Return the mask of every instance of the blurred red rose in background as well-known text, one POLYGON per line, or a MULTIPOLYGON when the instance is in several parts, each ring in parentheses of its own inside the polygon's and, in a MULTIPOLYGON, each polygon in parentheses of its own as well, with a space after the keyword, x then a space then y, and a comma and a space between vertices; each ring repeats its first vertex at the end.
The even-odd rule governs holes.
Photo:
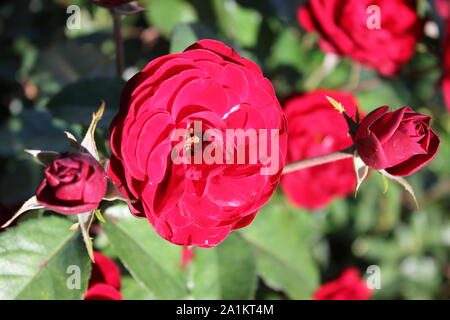
POLYGON ((89 288, 84 297, 84 300, 123 300, 123 298, 119 291, 109 285, 101 283, 98 283, 89 288))
MULTIPOLYGON (((286 151, 286 139, 285 119, 270 81, 265 78, 257 65, 239 55, 231 48, 218 41, 202 40, 192 45, 182 53, 166 55, 154 60, 128 82, 122 94, 121 108, 111 127, 111 146, 113 154, 109 163, 108 174, 128 199, 131 211, 137 216, 146 216, 160 235, 174 244, 203 247, 212 247, 221 242, 231 231, 248 225, 270 197, 279 183, 286 151), (252 164, 207 164, 203 161, 199 164, 178 164, 171 160, 174 142, 173 137, 175 131, 192 129, 193 122, 201 122, 200 132, 189 131, 184 148, 195 154, 204 152, 196 149, 204 137, 203 133, 211 128, 223 133, 230 129, 275 130, 279 135, 279 149, 271 156, 280 163, 275 173, 266 175, 261 174, 261 169, 266 168, 271 164, 259 162, 252 164)), ((240 145, 233 140, 230 146, 250 148, 248 140, 240 145)), ((267 144, 276 143, 273 139, 267 137, 267 144)))
POLYGON ((92 265, 92 269, 91 276, 89 282, 89 287, 90 287, 98 283, 105 283, 119 290, 121 286, 121 274, 119 268, 114 261, 99 252, 94 251, 94 259, 95 263, 92 265))
POLYGON ((368 0, 311 0, 298 10, 298 19, 300 23, 307 31, 320 33, 320 45, 323 51, 349 56, 354 60, 364 65, 375 69, 380 73, 387 76, 395 75, 401 66, 407 62, 413 55, 418 38, 422 35, 423 24, 416 13, 416 2, 412 0, 380 0, 376 1, 368 0), (373 12, 368 8, 375 4, 379 9, 380 24, 378 29, 372 29, 373 12))
POLYGON ((51 162, 45 170, 45 178, 36 191, 36 196, 39 203, 47 208, 63 214, 75 214, 87 212, 96 209, 101 201, 106 192, 107 184, 106 175, 103 168, 97 160, 90 155, 86 153, 65 152, 60 155, 51 162))
POLYGON ((87 292, 84 297, 85 300, 123 300, 123 298, 119 291, 121 287, 121 277, 120 270, 113 260, 94 250, 94 259, 95 263, 92 264, 92 271, 87 292))
POLYGON ((194 257, 195 255, 194 248, 192 247, 184 246, 182 250, 181 258, 181 262, 180 266, 182 269, 186 269, 187 268, 194 257))
POLYGON ((373 292, 368 287, 365 280, 361 278, 358 270, 354 268, 349 268, 342 273, 339 278, 333 281, 324 284, 318 288, 314 294, 313 299, 316 300, 366 300, 370 298, 373 292))
MULTIPOLYGON (((2 226, 7 222, 13 217, 15 213, 21 206, 20 204, 12 206, 7 206, 2 203, 0 203, 0 226, 2 226)), ((6 230, 6 228, 0 228, 0 232, 2 232, 6 230)), ((18 221, 16 220, 9 226, 13 226, 18 221)))
POLYGON ((398 176, 407 176, 417 171, 432 161, 436 154, 440 143, 440 139, 430 127, 430 117, 417 113, 408 107, 404 107, 389 113, 389 107, 385 106, 376 109, 366 116, 361 122, 357 130, 354 138, 355 146, 359 155, 364 162, 373 169, 380 170, 385 169, 388 173, 398 176))
POLYGON ((436 0, 434 1, 436 9, 441 18, 445 20, 449 18, 450 16, 450 0, 436 0))
MULTIPOLYGON (((284 106, 288 127, 288 146, 287 163, 317 156, 344 149, 352 145, 352 140, 348 133, 349 129, 343 116, 332 107, 325 96, 329 96, 343 104, 349 116, 355 117, 357 104, 353 96, 343 92, 324 90, 318 90, 307 94, 289 99, 284 106)), ((354 190, 356 181, 352 159, 345 159, 335 162, 309 168, 286 174, 282 178, 282 189, 293 203, 300 207, 311 209, 317 209, 325 206, 336 197, 343 197, 349 194, 354 190)))

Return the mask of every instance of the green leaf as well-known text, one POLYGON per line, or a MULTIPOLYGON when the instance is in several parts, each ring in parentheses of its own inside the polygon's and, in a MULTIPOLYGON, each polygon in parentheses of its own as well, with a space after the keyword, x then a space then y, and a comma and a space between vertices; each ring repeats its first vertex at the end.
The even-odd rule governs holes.
POLYGON ((122 278, 122 284, 121 293, 125 300, 154 300, 154 296, 146 289, 137 282, 136 280, 129 276, 125 276, 123 277, 122 278))
POLYGON ((304 230, 308 231, 309 228, 314 229, 314 225, 306 225, 307 218, 304 213, 294 209, 282 203, 272 203, 265 206, 257 216, 251 226, 239 232, 243 238, 253 247, 256 254, 259 275, 263 278, 267 285, 277 290, 285 290, 288 295, 293 299, 310 299, 319 282, 319 278, 318 269, 312 256, 311 245, 303 233, 304 230))
POLYGON ((238 42, 243 46, 248 47, 252 47, 257 44, 258 38, 258 34, 262 20, 261 14, 256 10, 243 7, 235 0, 214 0, 213 4, 218 21, 217 21, 222 30, 228 38, 238 42))
POLYGON ((428 10, 430 9, 431 12, 431 8, 429 8, 428 2, 425 0, 418 0, 417 3, 417 10, 416 10, 418 15, 422 18, 424 18, 428 10))
POLYGON ((301 42, 296 29, 290 28, 283 28, 279 33, 277 37, 272 46, 268 59, 270 67, 274 68, 285 65, 286 66, 290 66, 295 69, 299 69, 302 67, 307 67, 302 62, 302 51, 301 42))
POLYGON ((152 0, 146 2, 146 17, 150 25, 158 28, 165 37, 169 38, 176 25, 182 23, 193 22, 197 20, 197 14, 194 8, 189 2, 182 0, 152 0))
POLYGON ((182 248, 169 243, 158 235, 147 220, 133 218, 131 219, 124 219, 117 221, 108 220, 105 226, 105 232, 113 248, 123 263, 140 285, 152 293, 156 299, 181 299, 187 295, 187 290, 185 276, 180 267, 181 252, 182 248))
POLYGON ((98 127, 107 128, 115 115, 119 111, 120 95, 125 82, 121 79, 115 78, 97 78, 95 79, 83 80, 71 84, 65 87, 48 102, 47 107, 50 112, 56 117, 67 121, 71 123, 81 124, 86 126, 90 125, 92 118, 92 114, 96 112, 100 103, 103 101, 106 103, 106 108, 103 116, 103 120, 98 127))
POLYGON ((174 29, 171 40, 170 47, 170 53, 178 53, 183 51, 189 46, 199 40, 194 30, 190 24, 178 24, 174 29))
POLYGON ((69 230, 71 223, 66 219, 55 217, 44 217, 39 219, 32 219, 24 222, 15 227, 8 230, 0 235, 0 289, 0 300, 7 299, 34 299, 38 300, 59 299, 81 299, 86 291, 91 269, 91 265, 78 232, 69 230), (68 287, 71 278, 78 275, 69 268, 79 271, 79 288, 68 287))
POLYGON ((250 245, 235 234, 232 234, 217 247, 207 249, 201 248, 195 248, 195 256, 192 264, 193 272, 193 276, 189 285, 192 291, 192 295, 196 299, 253 299, 255 293, 257 281, 256 265, 255 258, 250 245))

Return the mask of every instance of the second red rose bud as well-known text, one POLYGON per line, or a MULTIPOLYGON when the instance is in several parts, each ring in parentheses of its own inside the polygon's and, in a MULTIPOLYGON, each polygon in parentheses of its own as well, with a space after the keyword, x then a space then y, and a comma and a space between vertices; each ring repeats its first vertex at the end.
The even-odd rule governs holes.
POLYGON ((437 153, 440 142, 439 138, 430 127, 430 117, 417 113, 408 107, 404 107, 389 113, 389 107, 383 106, 375 110, 368 115, 361 121, 354 137, 354 141, 357 152, 366 165, 374 169, 379 170, 385 170, 390 174, 396 176, 407 176, 419 170, 432 161, 437 153))

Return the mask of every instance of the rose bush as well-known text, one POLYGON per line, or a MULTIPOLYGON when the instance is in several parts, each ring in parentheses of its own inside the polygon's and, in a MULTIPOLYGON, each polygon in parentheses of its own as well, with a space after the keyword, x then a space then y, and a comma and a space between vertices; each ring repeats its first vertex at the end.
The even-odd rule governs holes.
POLYGON ((36 197, 39 203, 47 208, 63 214, 75 214, 87 212, 96 209, 101 201, 106 192, 107 182, 105 173, 99 162, 90 155, 86 153, 70 152, 66 152, 61 154, 50 163, 45 170, 45 178, 39 186, 36 192, 36 197))
POLYGON ((330 282, 324 284, 318 288, 314 294, 313 300, 366 300, 370 298, 372 294, 372 292, 368 287, 364 279, 361 279, 360 275, 358 270, 354 268, 349 268, 342 273, 339 278, 330 282))
POLYGON ((430 127, 430 117, 422 114, 418 114, 408 107, 404 107, 389 113, 389 107, 385 106, 376 109, 366 116, 359 125, 354 138, 354 142, 358 153, 362 160, 369 166, 377 170, 386 170, 389 174, 397 176, 406 176, 412 174, 425 166, 434 158, 438 150, 440 142, 439 138, 430 127))
MULTIPOLYGON (((204 247, 212 247, 221 242, 231 231, 248 225, 272 194, 279 182, 286 151, 285 119, 270 82, 265 78, 257 65, 237 54, 234 50, 220 42, 211 40, 202 40, 192 45, 182 53, 163 56, 151 62, 140 72, 128 82, 122 93, 121 108, 111 127, 111 148, 113 154, 109 163, 108 174, 128 199, 131 212, 138 216, 145 216, 160 235, 174 244, 204 247), (279 164, 275 173, 264 175, 261 170, 272 165, 263 161, 228 164, 208 163, 178 164, 172 161, 171 153, 178 141, 174 141, 173 137, 177 129, 189 131, 184 145, 193 155, 205 151, 197 148, 203 140, 205 131, 215 129, 221 134, 233 129, 274 130, 278 133, 277 141, 266 136, 267 147, 279 141, 279 148, 272 153, 272 160, 279 164), (201 122, 200 132, 194 132, 195 121, 201 122)), ((226 147, 252 149, 252 143, 247 140, 241 142, 233 140, 226 147)), ((213 145, 220 140, 209 141, 213 145)))
POLYGON ((301 25, 308 31, 318 33, 320 37, 320 46, 323 51, 349 56, 354 60, 366 66, 373 68, 382 74, 388 76, 394 75, 413 55, 417 41, 422 34, 422 23, 416 13, 416 2, 412 0, 380 0, 376 1, 366 0, 331 0, 327 1, 317 0, 311 0, 298 10, 298 19, 301 25), (371 5, 377 5, 380 11, 380 29, 369 29, 368 23, 371 18, 368 9, 371 5))
MULTIPOLYGON (((348 127, 344 118, 329 103, 325 96, 330 96, 344 105, 349 116, 355 118, 357 105, 353 96, 343 92, 324 90, 317 90, 306 94, 289 99, 284 106, 288 127, 288 144, 287 163, 317 156, 344 149, 352 145, 352 140, 348 133, 348 127)), ((288 198, 298 206, 310 209, 316 209, 326 206, 334 197, 342 197, 352 193, 355 187, 355 176, 352 159, 345 159, 335 162, 321 165, 283 175, 281 186, 288 198)))

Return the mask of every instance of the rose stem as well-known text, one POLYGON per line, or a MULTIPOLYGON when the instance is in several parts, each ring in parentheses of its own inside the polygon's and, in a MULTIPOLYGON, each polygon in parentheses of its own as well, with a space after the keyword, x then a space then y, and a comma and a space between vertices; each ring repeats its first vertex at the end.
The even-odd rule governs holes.
POLYGON ((124 69, 124 57, 123 42, 121 30, 121 18, 119 13, 113 8, 112 7, 111 12, 113 18, 114 32, 114 36, 116 52, 116 71, 118 76, 121 77, 123 73, 124 69))
POLYGON ((353 152, 354 152, 352 147, 346 149, 319 156, 301 160, 296 162, 290 163, 286 165, 282 173, 285 174, 296 171, 316 166, 336 161, 353 157, 353 152))

